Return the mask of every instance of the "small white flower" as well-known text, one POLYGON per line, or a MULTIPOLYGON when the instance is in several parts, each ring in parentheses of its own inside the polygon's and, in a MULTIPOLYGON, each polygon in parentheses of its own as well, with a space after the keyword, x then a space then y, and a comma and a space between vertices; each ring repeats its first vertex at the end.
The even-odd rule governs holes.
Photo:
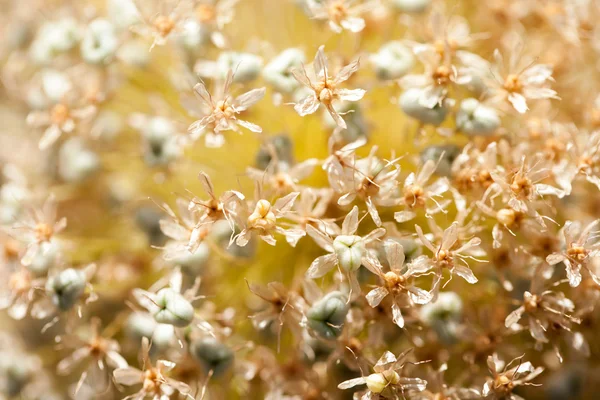
POLYGON ((114 26, 107 20, 98 18, 94 20, 89 24, 88 28, 83 37, 81 44, 81 54, 83 59, 90 64, 102 64, 108 62, 116 52, 119 43, 116 34, 114 26))

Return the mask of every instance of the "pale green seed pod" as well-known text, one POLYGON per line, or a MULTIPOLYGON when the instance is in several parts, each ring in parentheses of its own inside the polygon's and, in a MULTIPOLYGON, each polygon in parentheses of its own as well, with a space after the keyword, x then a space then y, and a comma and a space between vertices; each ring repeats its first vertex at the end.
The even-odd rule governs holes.
POLYGON ((73 137, 64 142, 59 150, 58 159, 58 176, 64 181, 70 183, 81 183, 98 171, 100 164, 98 156, 93 152, 85 147, 81 138, 73 137))
POLYGON ((169 260, 172 265, 181 267, 182 271, 190 275, 195 276, 199 275, 207 264, 210 257, 210 248, 208 244, 202 241, 194 253, 186 252, 173 259, 169 260))
POLYGON ((415 58, 411 50, 398 41, 390 41, 382 46, 377 53, 371 55, 370 60, 373 65, 376 75, 381 80, 388 80, 399 79, 410 71, 413 67, 415 63, 415 58))
POLYGON ((159 310, 154 313, 155 320, 160 323, 172 325, 178 327, 186 327, 191 323, 194 317, 194 309, 191 303, 187 300, 178 292, 170 288, 162 288, 156 295, 155 302, 159 310))
POLYGON ((447 145, 435 145, 429 146, 422 151, 420 155, 420 158, 423 164, 428 161, 431 160, 437 163, 437 165, 435 173, 440 176, 450 177, 451 173, 452 165, 457 156, 460 154, 460 148, 452 143, 447 145))
MULTIPOLYGON (((368 127, 359 103, 357 102, 343 102, 334 105, 334 109, 339 113, 343 114, 342 117, 346 123, 347 128, 342 130, 337 133, 344 143, 350 143, 362 138, 366 138, 368 135, 368 127)), ((324 121, 329 129, 337 129, 337 124, 327 111, 323 111, 324 121)))
POLYGON ((309 327, 315 331, 320 336, 329 339, 337 337, 341 334, 344 323, 348 312, 347 296, 337 290, 326 295, 311 306, 307 313, 309 327))
POLYGON ((212 337, 204 337, 191 342, 190 353, 199 361, 206 373, 212 370, 213 376, 217 376, 221 375, 229 369, 233 363, 234 359, 234 352, 229 347, 212 337))
POLYGON ((290 94, 294 92, 300 85, 291 72, 292 69, 301 67, 301 66, 306 60, 304 53, 299 49, 291 48, 283 51, 268 63, 263 70, 262 75, 265 81, 272 86, 276 90, 281 93, 290 94))
POLYGON ((408 115, 426 124, 437 126, 443 123, 449 111, 449 109, 446 104, 437 105, 433 108, 428 108, 422 105, 420 101, 423 91, 418 88, 412 88, 407 90, 400 96, 399 103, 402 110, 408 115))
POLYGON ((50 268, 55 267, 60 250, 59 244, 53 241, 41 243, 39 247, 30 264, 25 267, 36 276, 42 276, 46 275, 50 268))
POLYGON ((293 143, 290 137, 284 134, 280 134, 269 139, 267 143, 260 148, 256 156, 256 166, 260 169, 266 169, 272 161, 274 152, 279 162, 291 165, 294 163, 293 150, 293 143))
POLYGON ((364 243, 360 236, 350 235, 340 235, 333 240, 333 247, 339 264, 342 269, 347 272, 352 272, 358 270, 362 264, 362 257, 365 255, 366 251, 364 243))
POLYGON ((397 372, 390 370, 386 370, 380 373, 375 373, 367 376, 366 380, 366 384, 369 390, 375 394, 379 394, 383 392, 389 385, 393 385, 397 384, 400 380, 399 374, 397 372))
POLYGON ((92 21, 88 26, 88 28, 83 37, 81 42, 80 49, 82 58, 89 64, 103 64, 109 61, 115 54, 118 47, 118 40, 115 29, 112 23, 104 19, 99 18, 92 21))
POLYGON ((86 275, 84 270, 77 270, 72 268, 68 268, 48 280, 46 285, 46 289, 51 296, 52 302, 62 311, 66 311, 72 308, 81 298, 84 293, 87 281, 86 280, 86 275))
POLYGON ((145 161, 150 165, 164 165, 169 163, 176 159, 180 154, 180 149, 175 139, 176 129, 172 122, 163 117, 153 117, 149 119, 148 124, 142 132, 147 145, 147 148, 144 154, 145 161))
POLYGON ((431 4, 432 0, 392 0, 392 5, 400 11, 404 12, 415 13, 421 13, 425 11, 430 4, 431 4))
POLYGON ((470 135, 489 135, 493 133, 497 130, 501 123, 500 118, 496 110, 482 104, 476 98, 467 98, 461 102, 459 109, 456 116, 456 124, 458 129, 463 132, 470 135))
POLYGON ((383 261, 387 260, 387 258, 385 250, 388 243, 393 242, 399 243, 402 246, 405 258, 405 262, 407 263, 414 259, 422 254, 422 248, 420 244, 415 240, 407 238, 389 237, 382 241, 378 247, 378 255, 379 259, 383 261))
POLYGON ((455 343, 456 339, 458 323, 462 316, 463 306, 461 298, 455 292, 441 292, 435 302, 424 305, 420 311, 421 319, 435 331, 441 341, 447 344, 455 343))

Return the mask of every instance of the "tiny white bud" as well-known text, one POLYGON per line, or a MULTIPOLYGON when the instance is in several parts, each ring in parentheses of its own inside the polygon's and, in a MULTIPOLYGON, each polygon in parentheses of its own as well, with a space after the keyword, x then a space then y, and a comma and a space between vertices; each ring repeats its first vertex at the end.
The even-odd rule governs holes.
POLYGON ((432 0, 393 0, 392 3, 397 9, 403 12, 420 13, 424 12, 430 4, 432 0))
POLYGON ((268 63, 265 67, 262 74, 264 79, 279 92, 289 94, 295 91, 300 85, 291 72, 292 69, 301 67, 302 64, 306 61, 304 53, 299 49, 291 48, 283 51, 268 63))
POLYGON ((207 374, 210 370, 214 376, 219 376, 229 368, 233 362, 234 358, 234 353, 230 348, 212 337, 203 337, 192 342, 190 349, 192 354, 202 365, 207 374))
POLYGON ((456 125, 463 133, 474 135, 489 135, 496 131, 500 125, 500 119, 495 109, 484 105, 474 98, 469 98, 462 101, 456 116, 456 125))
POLYGON ((162 288, 156 295, 155 302, 159 310, 154 315, 155 320, 160 323, 169 324, 178 327, 184 327, 189 325, 192 321, 194 317, 194 309, 190 302, 184 298, 181 294, 170 288, 162 288))
POLYGON ((364 243, 360 236, 350 235, 340 235, 335 238, 333 244, 334 250, 339 264, 342 269, 348 272, 357 271, 362 264, 362 258, 365 254, 366 251, 364 243))
POLYGON ((411 50, 398 41, 391 41, 382 46, 378 52, 370 56, 370 60, 374 67, 377 77, 382 80, 387 80, 398 79, 410 71, 414 65, 415 61, 415 58, 411 50))
POLYGON ((51 296, 53 302, 60 310, 65 311, 73 307, 83 294, 86 286, 86 275, 84 270, 77 270, 72 268, 68 268, 48 280, 46 285, 46 289, 51 296))
POLYGON ((429 108, 422 105, 420 100, 423 93, 422 89, 416 88, 412 88, 407 90, 400 96, 399 103, 403 111, 408 115, 424 123, 438 126, 444 121, 449 111, 449 109, 444 102, 441 106, 437 105, 433 108, 429 108))
POLYGON ((101 64, 107 62, 116 52, 118 45, 118 41, 114 27, 108 20, 98 18, 90 23, 87 30, 84 35, 81 44, 81 54, 83 59, 90 64, 101 64))
POLYGON ((78 183, 83 181, 95 173, 99 169, 100 163, 98 156, 93 152, 85 148, 81 138, 75 137, 66 141, 60 148, 58 158, 58 171, 60 178, 69 183, 78 183))
POLYGON ((369 390, 375 394, 379 394, 383 392, 387 386, 397 384, 400 379, 398 372, 387 370, 380 373, 375 373, 367 376, 366 380, 366 384, 369 390))
POLYGON ((307 313, 308 321, 309 326, 319 335, 328 338, 333 338, 340 335, 348 312, 347 297, 342 293, 337 290, 326 295, 312 306, 307 313))
POLYGON ((421 317, 424 322, 431 326, 440 320, 457 319, 462 315, 462 300, 455 292, 441 292, 435 302, 424 305, 421 309, 421 317))

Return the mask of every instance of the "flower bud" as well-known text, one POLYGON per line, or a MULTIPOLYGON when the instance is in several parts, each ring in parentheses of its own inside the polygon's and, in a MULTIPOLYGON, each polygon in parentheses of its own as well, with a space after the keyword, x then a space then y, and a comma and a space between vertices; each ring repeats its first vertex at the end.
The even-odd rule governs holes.
POLYGON ((140 39, 133 39, 125 42, 119 49, 118 54, 118 58, 126 64, 139 68, 146 68, 150 61, 150 52, 148 52, 148 48, 146 43, 140 39))
POLYGON ((148 125, 142 132, 147 144, 147 149, 144 155, 145 161, 150 165, 164 165, 176 159, 180 153, 180 149, 175 139, 176 129, 172 122, 163 117, 154 117, 149 120, 148 125))
POLYGON ((348 235, 341 235, 336 237, 333 243, 333 247, 340 267, 347 272, 357 271, 362 264, 362 258, 365 254, 366 250, 362 239, 360 236, 348 235))
POLYGON ((191 20, 186 20, 182 25, 182 30, 181 34, 177 38, 179 43, 186 49, 190 51, 193 51, 201 47, 205 44, 206 40, 206 36, 203 31, 202 27, 197 21, 191 20))
POLYGON ((60 251, 59 246, 56 242, 53 241, 49 242, 45 242, 41 243, 36 253, 32 259, 31 263, 26 268, 36 276, 41 276, 46 275, 49 269, 53 267, 56 263, 59 252, 60 251))
POLYGON ((433 108, 429 108, 422 105, 420 100, 423 93, 422 89, 416 88, 412 88, 405 91, 400 97, 399 101, 401 109, 408 115, 426 124, 431 124, 437 126, 441 124, 445 119, 449 111, 448 105, 444 103, 441 106, 437 105, 433 108))
POLYGON ((416 13, 420 13, 424 12, 431 2, 431 0, 392 0, 392 5, 400 11, 403 12, 416 13))
POLYGON ((218 376, 225 372, 232 364, 234 359, 234 353, 229 347, 220 342, 216 338, 210 337, 203 337, 192 342, 190 349, 191 354, 198 360, 206 372, 213 371, 213 376, 218 376))
POLYGON ((80 183, 95 173, 99 168, 100 164, 98 156, 93 152, 85 148, 81 139, 77 137, 73 137, 64 142, 59 151, 58 160, 58 173, 61 179, 69 183, 80 183))
POLYGON ((320 336, 327 338, 334 338, 340 335, 348 312, 347 297, 339 291, 334 291, 326 295, 312 306, 307 312, 308 322, 309 326, 320 336))
POLYGON ((152 245, 158 246, 162 246, 165 242, 167 238, 160 228, 160 220, 164 216, 154 207, 144 206, 136 209, 135 219, 138 226, 148 237, 148 239, 152 245))
POLYGON ((48 280, 46 285, 46 289, 51 295, 53 303, 62 311, 66 311, 72 308, 84 293, 87 281, 86 280, 86 275, 84 270, 77 270, 72 268, 68 268, 48 280))
POLYGON ((442 342, 449 344, 456 342, 457 328, 457 324, 462 315, 462 301, 456 293, 452 292, 440 292, 438 298, 435 302, 424 305, 421 309, 421 319, 435 331, 442 342))
POLYGON ((81 44, 81 56, 87 63, 94 64, 103 64, 113 57, 118 47, 118 41, 113 24, 104 19, 98 18, 90 23, 87 30, 84 35, 81 44))
MULTIPOLYGON (((358 102, 344 102, 340 103, 334 104, 334 109, 339 113, 343 114, 342 117, 346 123, 347 128, 336 133, 341 137, 341 138, 344 143, 350 143, 355 141, 368 135, 368 130, 364 115, 358 102)), ((329 112, 324 111, 324 120, 328 128, 333 129, 337 128, 337 124, 331 116, 329 112)))
POLYGON ((391 41, 382 46, 378 52, 370 56, 370 60, 374 67, 377 77, 382 80, 387 80, 398 79, 403 76, 411 70, 415 62, 414 56, 410 49, 409 49, 400 42, 396 41, 391 41))
POLYGON ((121 131, 123 122, 121 116, 113 110, 101 110, 98 114, 93 123, 91 130, 92 136, 107 141, 114 139, 121 131))
POLYGON ((107 14, 110 19, 115 25, 115 26, 121 30, 126 30, 130 26, 140 21, 141 17, 133 0, 107 0, 107 14))
POLYGON ((210 248, 208 244, 202 241, 194 253, 185 252, 169 261, 175 266, 179 266, 186 273, 193 276, 199 275, 208 262, 210 255, 210 248))
POLYGON ((456 116, 456 124, 458 129, 467 134, 474 135, 488 135, 493 133, 500 125, 500 119, 495 109, 484 105, 474 98, 467 98, 461 102, 459 109, 456 116))
POLYGON ((247 83, 254 80, 260 75, 263 63, 262 58, 251 53, 247 53, 230 51, 221 52, 216 62, 206 61, 201 61, 197 63, 194 69, 197 74, 201 77, 216 79, 225 79, 229 70, 234 71, 233 81, 237 83, 247 83))
POLYGON ((158 309, 154 314, 155 320, 160 323, 172 325, 178 327, 186 327, 191 323, 194 317, 194 309, 191 303, 187 300, 178 292, 170 288, 163 288, 157 292, 155 299, 155 303, 158 309))
POLYGON ((80 37, 80 30, 75 20, 71 18, 64 18, 57 21, 48 22, 40 28, 37 35, 29 49, 31 58, 38 64, 47 64, 57 55, 71 50, 77 43, 80 37))
POLYGON ((367 386, 370 391, 376 394, 383 392, 387 386, 392 385, 398 384, 400 380, 399 374, 397 372, 390 370, 386 370, 380 373, 375 373, 367 376, 366 381, 367 386))
POLYGON ((436 301, 425 305, 421 308, 421 317, 426 323, 431 325, 434 321, 442 319, 444 320, 453 319, 459 319, 462 314, 462 300, 455 292, 440 292, 436 301))
POLYGON ((264 69, 262 75, 265 81, 271 85, 279 92, 289 94, 295 91, 300 85, 291 72, 291 69, 300 67, 305 61, 305 54, 300 50, 295 48, 291 48, 283 51, 267 64, 264 69))
POLYGON ((274 152, 278 162, 290 165, 294 163, 293 150, 293 143, 289 136, 281 134, 270 138, 267 143, 260 148, 256 156, 256 163, 257 167, 263 170, 267 168, 272 161, 273 153, 274 152))
POLYGON ((420 157, 423 164, 430 160, 436 161, 437 165, 435 173, 440 176, 450 177, 453 162, 460 153, 459 147, 453 144, 449 144, 447 145, 435 145, 429 146, 421 152, 420 157))

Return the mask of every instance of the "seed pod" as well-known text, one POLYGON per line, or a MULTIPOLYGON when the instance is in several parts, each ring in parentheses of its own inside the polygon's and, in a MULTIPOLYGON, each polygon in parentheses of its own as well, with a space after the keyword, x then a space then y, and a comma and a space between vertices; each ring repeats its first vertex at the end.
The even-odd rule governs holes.
POLYGON ((180 149, 175 139, 176 129, 172 122, 163 117, 153 117, 149 119, 148 124, 142 132, 146 143, 146 150, 144 154, 144 158, 147 164, 152 165, 164 165, 169 163, 176 159, 180 154, 180 149))
POLYGON ((225 79, 229 70, 234 71, 233 81, 237 83, 247 83, 254 80, 260 75, 263 64, 262 58, 254 54, 241 52, 229 51, 220 52, 219 58, 214 62, 208 61, 201 61, 197 63, 194 69, 197 74, 202 77, 216 79, 225 79))
POLYGON ((160 220, 165 216, 159 212, 156 207, 143 206, 136 210, 135 219, 138 226, 148 237, 148 239, 152 245, 158 246, 162 246, 167 239, 160 228, 160 220))
POLYGON ((407 263, 414 259, 422 254, 422 248, 420 244, 415 240, 406 238, 389 237, 382 241, 378 247, 378 256, 380 260, 387 260, 386 252, 386 248, 389 242, 393 242, 398 243, 402 246, 405 258, 405 262, 407 263))
POLYGON ((460 153, 460 148, 452 143, 447 145, 433 145, 426 148, 421 152, 420 157, 423 164, 430 160, 436 161, 437 165, 435 173, 440 176, 450 177, 451 173, 452 164, 456 158, 460 153))
POLYGON ((395 371, 390 370, 386 370, 380 373, 375 373, 370 375, 366 377, 366 385, 370 391, 377 394, 381 393, 390 385, 398 384, 400 380, 399 374, 395 371))
POLYGON ((334 291, 326 295, 320 300, 315 303, 307 312, 308 322, 309 326, 320 336, 328 339, 338 337, 341 333, 348 311, 347 298, 344 294, 338 291, 334 291))
POLYGON ((47 274, 48 270, 55 265, 60 251, 59 246, 56 242, 50 241, 52 242, 45 242, 41 243, 36 253, 32 259, 32 261, 26 268, 36 276, 43 276, 47 274))
MULTIPOLYGON (((350 143, 368 136, 368 127, 359 103, 355 102, 346 102, 342 103, 334 104, 334 109, 339 113, 343 114, 342 117, 346 123, 347 127, 346 129, 336 132, 344 143, 350 143)), ((324 111, 324 116, 325 124, 331 129, 337 128, 337 124, 328 112, 324 111)))
POLYGON ((91 176, 99 169, 100 163, 98 156, 93 152, 85 148, 83 142, 80 138, 75 137, 69 139, 63 143, 59 151, 58 160, 58 173, 61 179, 69 183, 79 183, 91 176))
POLYGON ((437 126, 443 123, 449 111, 448 103, 443 102, 442 105, 437 104, 434 108, 429 108, 422 105, 420 101, 423 92, 422 89, 416 88, 412 88, 405 91, 400 97, 399 101, 401 109, 408 115, 426 124, 429 124, 437 126))
POLYGON ((333 242, 333 247, 340 267, 347 272, 350 272, 358 270, 362 264, 362 258, 365 254, 366 251, 364 243, 360 236, 350 235, 339 235, 333 242))
POLYGON ((154 314, 155 320, 160 323, 172 325, 178 327, 186 327, 191 323, 194 317, 194 309, 190 302, 185 299, 180 293, 170 288, 162 288, 156 295, 155 302, 158 309, 154 314))
POLYGON ((385 80, 389 80, 398 79, 410 71, 413 67, 415 62, 415 58, 411 50, 398 41, 391 41, 382 46, 377 53, 371 55, 370 60, 374 67, 378 79, 385 80))
POLYGON ((400 11, 402 12, 417 13, 421 13, 425 11, 427 7, 431 4, 431 0, 393 0, 392 5, 400 11))
POLYGON ((208 262, 210 255, 210 248, 208 244, 202 241, 194 253, 185 252, 170 260, 170 263, 175 266, 179 266, 185 273, 194 276, 199 275, 208 262))
POLYGON ((462 300, 455 292, 440 292, 438 298, 435 302, 424 305, 421 309, 421 319, 436 332, 441 341, 447 344, 456 342, 457 325, 462 315, 462 300))
POLYGON ((470 135, 489 135, 495 132, 500 125, 501 121, 495 109, 484 105, 474 98, 467 98, 461 102, 459 109, 456 116, 456 124, 458 129, 463 132, 470 135))
POLYGON ((256 156, 256 162, 257 168, 266 169, 272 161, 274 151, 277 158, 278 162, 290 165, 294 164, 293 149, 293 143, 289 136, 284 134, 280 134, 269 139, 268 142, 261 146, 256 156))
POLYGON ((118 46, 118 41, 113 24, 104 19, 99 18, 94 20, 89 24, 88 28, 83 37, 80 48, 82 57, 87 63, 94 64, 103 64, 110 60, 114 55, 118 46))
POLYGON ((38 372, 40 367, 39 360, 28 357, 20 357, 16 358, 10 357, 3 357, 0 363, 0 372, 2 375, 2 382, 0 385, 0 391, 9 398, 18 397, 21 393, 26 385, 31 381, 34 373, 38 372))
POLYGON ((212 371, 214 376, 218 376, 222 374, 232 365, 234 358, 234 353, 229 347, 212 337, 203 337, 192 342, 190 349, 191 354, 198 360, 206 372, 212 371))
POLYGON ((271 85, 279 92, 287 94, 293 93, 299 86, 298 82, 291 73, 291 69, 300 67, 306 61, 304 53, 299 49, 292 48, 284 50, 267 64, 264 69, 262 75, 265 81, 271 85))
POLYGON ((80 299, 84 293, 87 281, 85 270, 77 270, 72 268, 68 268, 48 280, 46 285, 46 289, 49 293, 51 295, 52 301, 61 311, 66 311, 72 308, 80 299))

